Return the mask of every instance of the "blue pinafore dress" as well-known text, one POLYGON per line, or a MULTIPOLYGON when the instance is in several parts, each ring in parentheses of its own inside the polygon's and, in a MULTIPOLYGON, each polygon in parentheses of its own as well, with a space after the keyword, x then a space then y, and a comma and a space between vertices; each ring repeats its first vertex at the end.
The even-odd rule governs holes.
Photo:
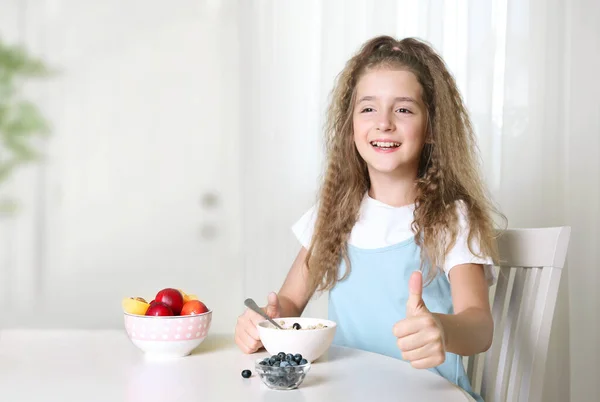
MULTIPOLYGON (((351 266, 350 274, 344 281, 338 282, 329 294, 329 318, 338 324, 333 344, 360 349, 402 359, 400 351, 397 346, 397 339, 391 331, 397 321, 406 318, 406 305, 408 297, 408 281, 413 271, 419 269, 421 259, 419 247, 412 237, 404 241, 390 246, 373 249, 362 249, 348 244, 348 253, 351 266)), ((453 313, 450 285, 446 275, 438 274, 433 281, 423 288, 423 300, 428 309, 432 312, 447 314, 453 313)), ((482 397, 473 392, 462 362, 462 357, 452 353, 446 353, 446 359, 444 363, 430 370, 440 375, 463 389, 479 402, 483 402, 482 397)), ((341 272, 345 272, 345 263, 342 261, 341 272)))

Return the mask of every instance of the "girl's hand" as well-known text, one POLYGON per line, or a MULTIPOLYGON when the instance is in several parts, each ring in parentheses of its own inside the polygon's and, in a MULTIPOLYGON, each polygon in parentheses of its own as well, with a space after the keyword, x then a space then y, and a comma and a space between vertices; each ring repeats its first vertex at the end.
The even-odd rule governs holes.
MULTIPOLYGON (((235 329, 235 341, 238 346, 243 352, 248 354, 256 352, 263 346, 258 333, 257 324, 262 321, 264 321, 264 318, 255 312, 249 309, 248 308, 242 315, 238 317, 237 323, 235 329)), ((273 292, 268 295, 268 304, 263 309, 271 319, 280 317, 281 307, 276 293, 273 292)))
POLYGON ((438 318, 427 309, 422 299, 422 295, 423 281, 421 272, 415 271, 411 276, 409 282, 409 297, 407 302, 406 319, 398 321, 393 328, 394 335, 398 338, 397 344, 402 353, 402 358, 410 363, 413 367, 423 369, 435 367, 443 363, 446 356, 444 328, 438 318))

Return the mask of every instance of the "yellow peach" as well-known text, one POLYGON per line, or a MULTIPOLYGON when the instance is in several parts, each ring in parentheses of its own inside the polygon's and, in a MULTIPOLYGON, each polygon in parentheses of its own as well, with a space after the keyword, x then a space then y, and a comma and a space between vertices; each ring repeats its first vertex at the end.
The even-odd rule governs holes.
POLYGON ((131 314, 140 315, 144 315, 149 307, 149 304, 144 301, 140 301, 141 298, 133 298, 129 297, 122 300, 122 307, 125 312, 131 314))
POLYGON ((187 294, 184 298, 184 304, 188 302, 189 301, 194 300, 198 300, 198 297, 195 295, 191 295, 187 294))
POLYGON ((182 289, 178 289, 181 293, 183 297, 183 300, 184 304, 189 301, 192 300, 198 300, 198 298, 196 295, 190 294, 185 293, 182 289))

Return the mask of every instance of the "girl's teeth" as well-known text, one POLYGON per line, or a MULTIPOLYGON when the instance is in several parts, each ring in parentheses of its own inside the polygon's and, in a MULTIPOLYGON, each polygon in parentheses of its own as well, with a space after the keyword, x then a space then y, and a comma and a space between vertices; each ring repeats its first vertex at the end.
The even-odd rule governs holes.
POLYGON ((382 148, 388 148, 397 147, 401 145, 399 143, 391 142, 372 142, 373 145, 382 148))

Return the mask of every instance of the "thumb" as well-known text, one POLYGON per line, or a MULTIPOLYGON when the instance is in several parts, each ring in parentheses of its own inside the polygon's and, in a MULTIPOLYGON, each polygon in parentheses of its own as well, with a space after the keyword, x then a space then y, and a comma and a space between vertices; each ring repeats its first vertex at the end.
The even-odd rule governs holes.
POLYGON ((269 317, 274 318, 275 318, 279 317, 280 311, 278 297, 276 293, 275 292, 271 292, 268 296, 268 303, 266 308, 266 312, 269 317))
POLYGON ((417 315, 424 310, 427 311, 427 309, 422 299, 423 282, 422 273, 419 271, 414 271, 411 275, 409 282, 409 294, 406 309, 406 316, 409 317, 417 315))

